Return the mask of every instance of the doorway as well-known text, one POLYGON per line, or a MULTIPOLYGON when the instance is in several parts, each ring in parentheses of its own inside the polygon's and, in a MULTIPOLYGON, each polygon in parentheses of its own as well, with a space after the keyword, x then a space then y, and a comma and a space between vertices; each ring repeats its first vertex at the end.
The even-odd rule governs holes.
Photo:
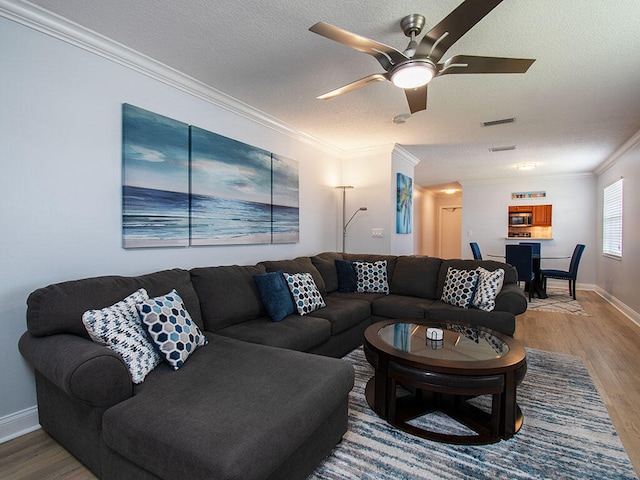
POLYGON ((458 258, 462 258, 461 253, 462 229, 462 205, 449 205, 447 206, 441 206, 439 210, 438 232, 438 257, 445 259, 458 258))

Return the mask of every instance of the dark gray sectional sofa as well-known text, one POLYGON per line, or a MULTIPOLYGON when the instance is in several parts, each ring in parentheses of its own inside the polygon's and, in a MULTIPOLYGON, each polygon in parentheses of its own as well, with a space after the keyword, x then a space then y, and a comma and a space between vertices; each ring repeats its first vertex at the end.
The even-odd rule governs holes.
POLYGON ((35 369, 39 416, 42 427, 97 475, 105 479, 304 479, 333 448, 347 430, 348 396, 354 377, 352 366, 339 358, 362 344, 364 330, 374 321, 389 318, 443 319, 485 326, 513 336, 516 315, 526 310, 527 300, 517 284, 514 268, 494 261, 450 260, 416 256, 362 255, 327 252, 311 257, 262 262, 248 266, 223 266, 167 270, 136 277, 105 276, 55 284, 34 291, 28 298, 27 331, 20 340, 20 351, 35 369), (145 288, 152 298, 176 288, 192 318, 208 338, 209 344, 196 350, 177 372, 162 362, 139 384, 133 384, 126 366, 119 354, 90 340, 81 319, 85 311, 112 305, 139 288, 145 288), (327 306, 304 316, 293 314, 276 323, 268 317, 252 276, 275 271, 311 273, 327 306), (505 281, 492 312, 454 307, 439 301, 448 267, 474 269, 481 264, 486 270, 505 269, 505 281), (390 293, 340 293, 335 260, 386 261, 390 293))

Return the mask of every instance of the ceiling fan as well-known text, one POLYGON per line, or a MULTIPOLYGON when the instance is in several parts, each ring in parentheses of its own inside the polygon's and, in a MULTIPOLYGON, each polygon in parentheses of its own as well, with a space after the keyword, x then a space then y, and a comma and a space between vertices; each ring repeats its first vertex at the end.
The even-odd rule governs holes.
POLYGON ((388 81, 405 90, 406 97, 412 114, 427 108, 427 84, 435 77, 450 74, 511 73, 525 73, 536 59, 530 59, 456 55, 438 64, 449 48, 503 0, 465 0, 444 19, 424 35, 419 44, 415 39, 421 33, 425 23, 425 17, 419 14, 408 15, 401 20, 401 28, 410 41, 406 49, 402 52, 392 47, 358 35, 326 23, 319 22, 309 28, 310 31, 375 57, 385 70, 385 73, 376 73, 355 81, 318 97, 320 99, 328 99, 363 87, 373 82, 388 81))

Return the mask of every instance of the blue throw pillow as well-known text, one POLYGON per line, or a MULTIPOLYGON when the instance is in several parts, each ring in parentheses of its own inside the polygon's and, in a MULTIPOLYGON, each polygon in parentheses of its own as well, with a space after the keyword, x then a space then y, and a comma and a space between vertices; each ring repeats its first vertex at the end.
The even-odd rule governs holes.
POLYGON ((296 312, 296 308, 289 288, 284 278, 283 271, 279 270, 277 271, 253 276, 257 286, 261 299, 270 318, 275 322, 281 321, 287 316, 296 312))
POLYGON ((357 275, 353 263, 343 260, 337 260, 336 258, 335 262, 338 280, 338 291, 344 293, 355 292, 357 287, 357 275))

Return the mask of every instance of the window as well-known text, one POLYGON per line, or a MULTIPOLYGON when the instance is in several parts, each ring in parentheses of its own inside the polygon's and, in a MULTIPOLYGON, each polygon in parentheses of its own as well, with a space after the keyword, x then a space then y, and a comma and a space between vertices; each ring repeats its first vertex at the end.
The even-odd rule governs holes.
POLYGON ((603 254, 613 256, 618 258, 622 257, 622 239, 623 217, 623 178, 604 188, 603 211, 603 254))

